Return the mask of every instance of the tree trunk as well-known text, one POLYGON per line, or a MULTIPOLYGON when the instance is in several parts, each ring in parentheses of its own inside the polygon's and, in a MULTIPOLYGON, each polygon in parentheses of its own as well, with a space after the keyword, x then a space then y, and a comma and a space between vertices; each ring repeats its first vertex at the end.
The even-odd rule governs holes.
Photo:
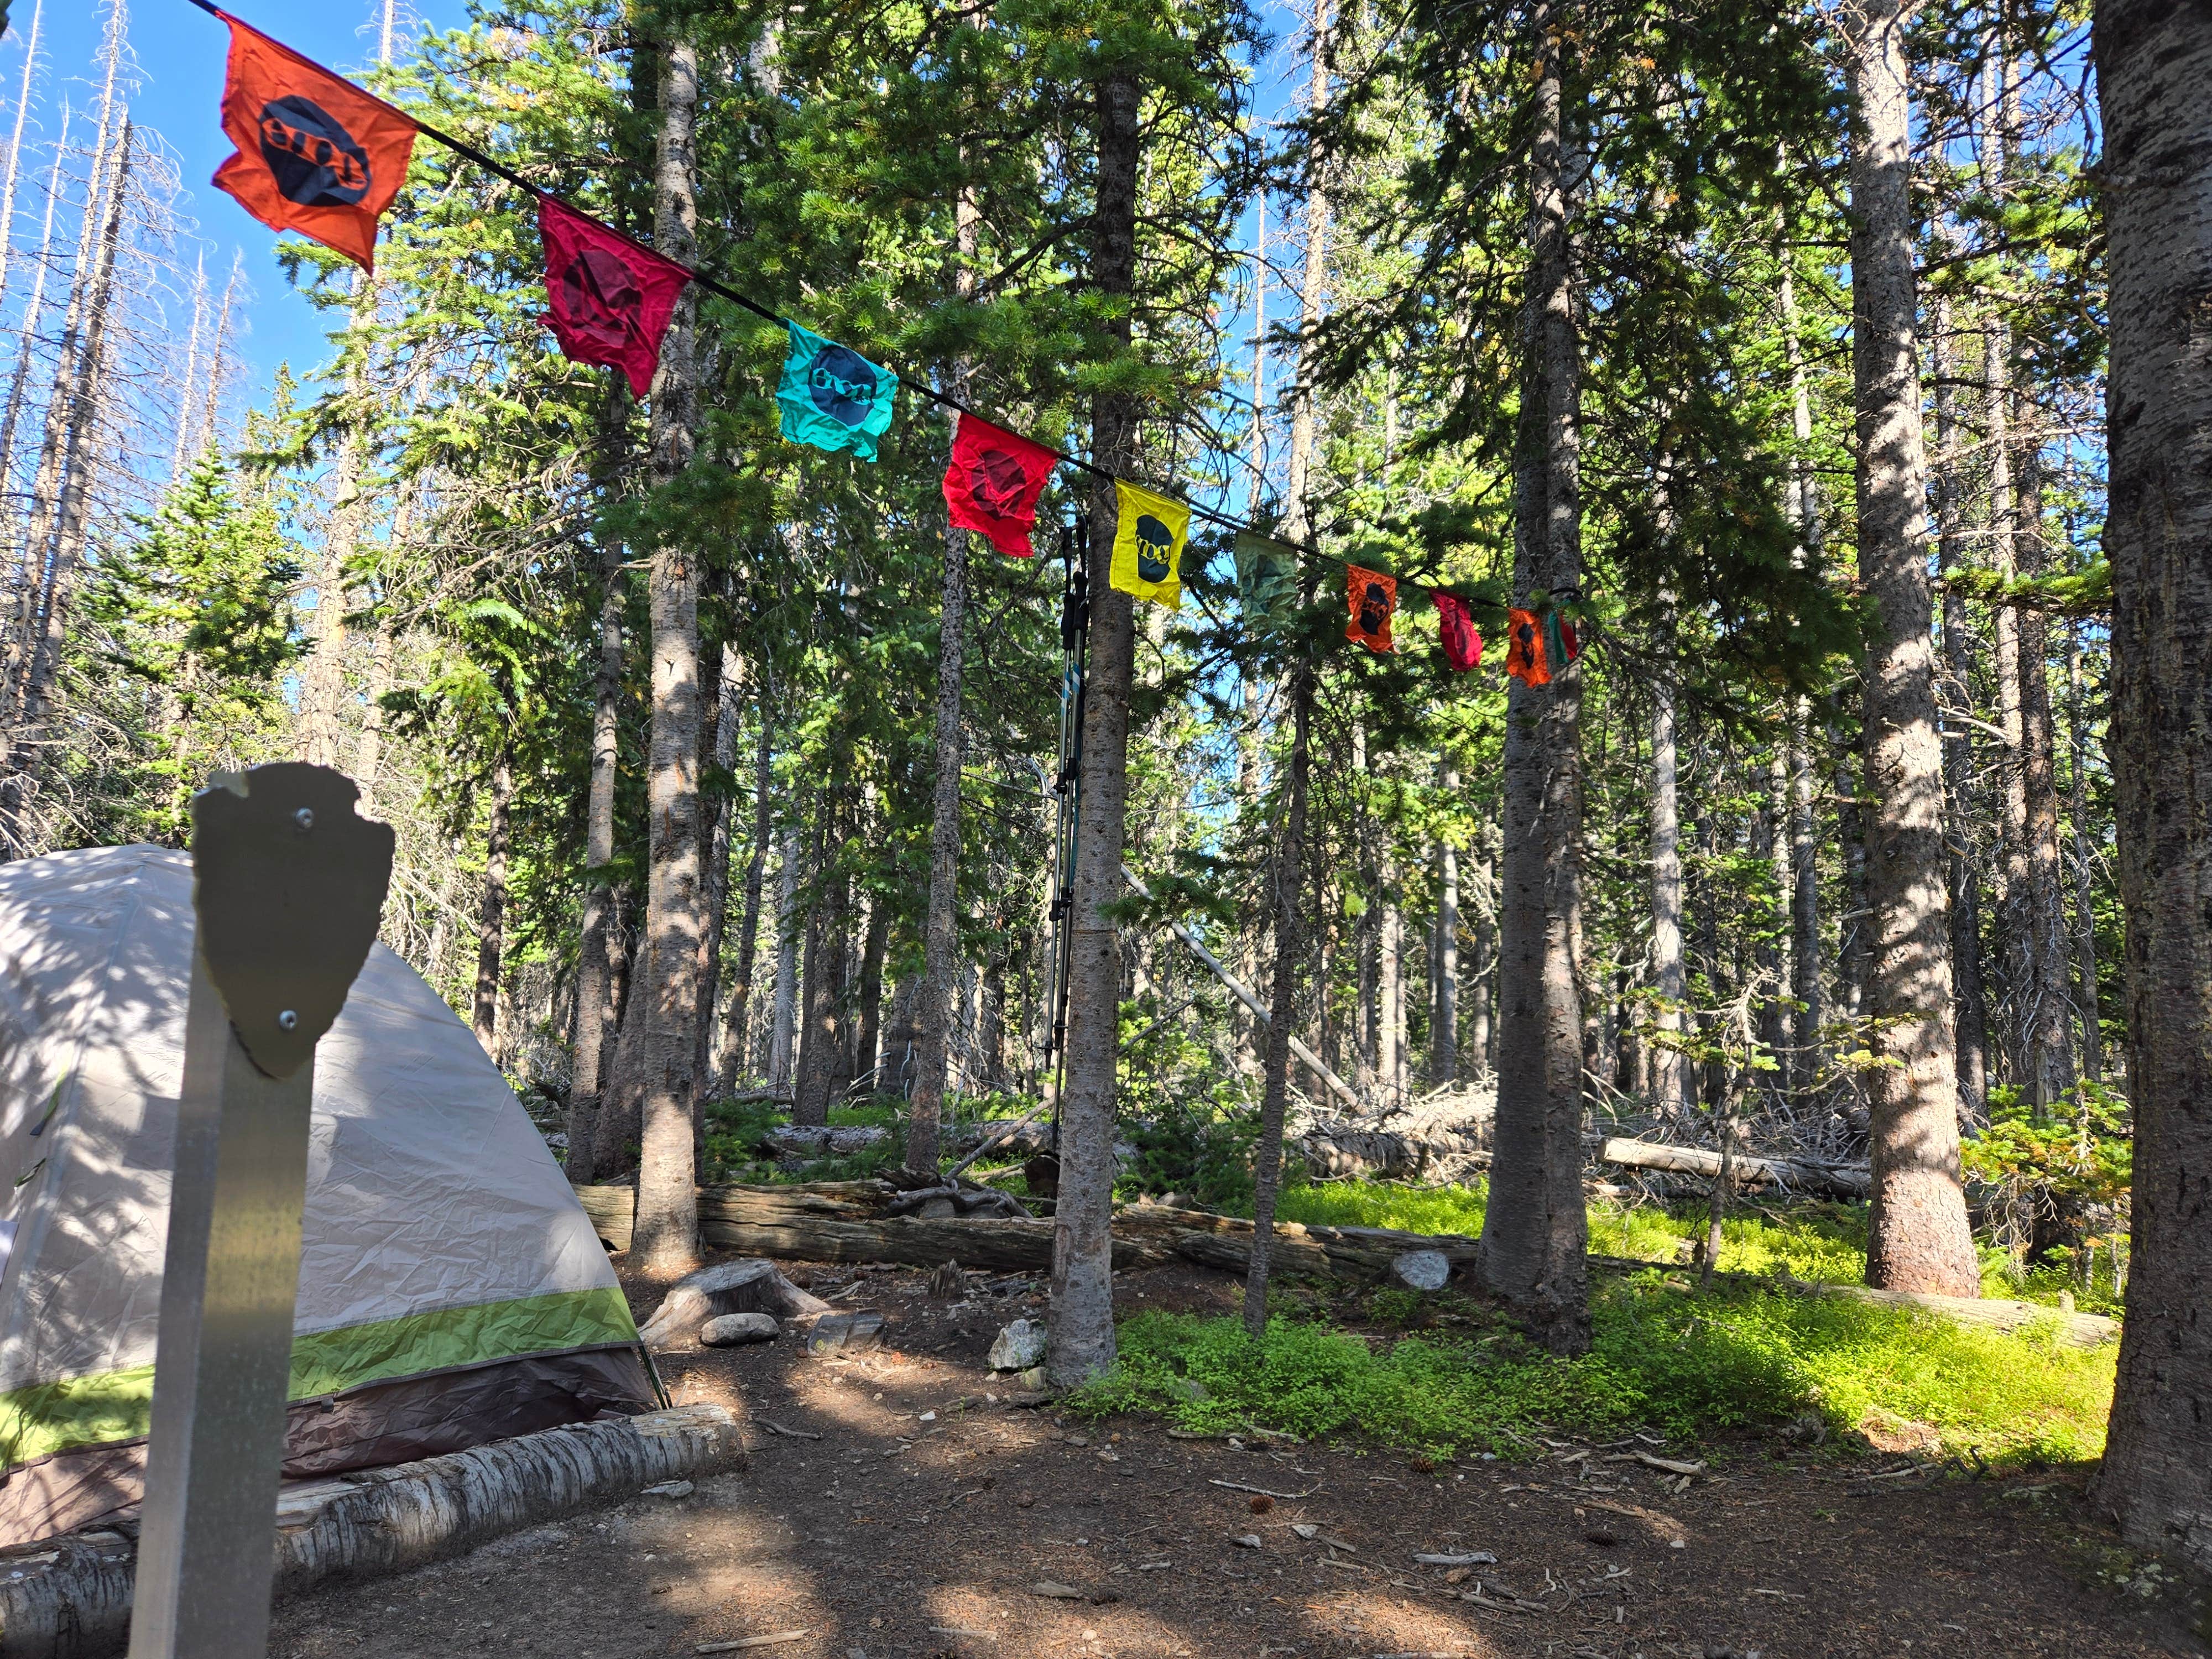
POLYGON ((880 1034, 884 963, 889 941, 891 915, 890 903, 882 894, 871 896, 859 978, 857 1021, 852 1066, 853 1074, 870 1094, 878 1088, 877 1068, 880 1034))
POLYGON ((2106 145, 2111 370, 2107 398, 2112 511, 2105 532, 2113 574, 2112 753, 2116 788, 2119 881, 2127 927, 2127 1086, 2135 1115, 2132 1268, 2107 1447, 2094 1490, 2131 1542, 2212 1572, 2212 1320, 2204 1316, 2203 1286, 2212 1280, 2212 995, 2204 965, 2212 958, 2212 738, 2203 705, 2212 668, 2212 380, 2196 297, 2212 264, 2212 174, 2175 161, 2212 145, 2212 22, 2200 12, 2135 0, 2100 0, 2092 30, 2106 145))
POLYGON ((2087 774, 2088 737, 2084 699, 2080 627, 2069 623, 2067 629, 2068 709, 2069 746, 2069 814, 2072 821, 2075 892, 2075 1006, 2080 1018, 2081 1074, 2091 1082, 2101 1082, 2102 1064, 2098 959, 2095 925, 2094 845, 2089 825, 2087 774))
POLYGON ((744 887, 744 903, 732 989, 726 1019, 722 1052, 717 1069, 717 1085, 725 1095, 738 1090, 747 1061, 747 1037, 761 915, 766 857, 772 825, 773 736, 769 686, 763 674, 758 711, 759 726, 755 756, 755 798, 752 831, 744 887))
POLYGON ((1790 953, 1794 874, 1790 832, 1790 777, 1785 723, 1768 762, 1768 792, 1753 817, 1761 852, 1767 860, 1773 884, 1771 938, 1760 941, 1757 951, 1758 966, 1768 976, 1761 993, 1761 1040, 1770 1050, 1778 1069, 1765 1078, 1765 1086, 1778 1092, 1786 1091, 1798 1040, 1790 1005, 1794 978, 1790 953))
MULTIPOLYGON (((1653 1019, 1657 1030, 1679 1040, 1685 1030, 1686 991, 1682 942, 1683 884, 1680 845, 1677 744, 1670 636, 1667 655, 1652 683, 1652 781, 1650 808, 1652 896, 1651 972, 1653 989, 1660 1001, 1653 1019)), ((1688 1058, 1662 1038, 1655 1038, 1651 1048, 1650 1073, 1655 1109, 1662 1119, 1687 1114, 1692 1103, 1688 1058)))
MULTIPOLYGON (((41 622, 51 594, 53 544, 62 494, 82 419, 97 407, 84 382, 88 314, 97 290, 104 301, 105 282, 87 274, 112 264, 112 239, 104 234, 109 218, 119 216, 131 148, 129 125, 117 94, 124 14, 110 14, 104 51, 105 70, 100 121, 90 172, 91 187, 80 227, 70 290, 30 504, 15 617, 5 642, 4 683, 0 683, 0 717, 21 720, 33 702, 30 687, 42 640, 41 622)), ((42 246, 40 277, 18 333, 18 362, 0 450, 0 463, 12 466, 13 442, 42 300, 46 250, 42 246)), ((58 143, 48 202, 46 240, 50 240, 53 205, 60 197, 64 145, 58 143)), ((20 785, 9 775, 0 815, 13 819, 20 785)))
MULTIPOLYGON (((1580 668, 1568 664, 1542 689, 1514 681, 1509 690, 1504 757, 1498 1098, 1492 1182, 1477 1269, 1480 1284, 1522 1313, 1553 1352, 1577 1353, 1588 1348, 1587 1218, 1582 1185, 1582 1019, 1574 945, 1579 935, 1582 782, 1579 746, 1580 668)), ((1562 592, 1579 584, 1581 571, 1578 459, 1580 368, 1563 125, 1562 49, 1549 5, 1534 21, 1537 61, 1530 161, 1530 264, 1523 321, 1523 386, 1516 459, 1515 592, 1562 592)))
MULTIPOLYGON (((52 251, 55 211, 63 194, 64 164, 69 153, 66 143, 57 143, 46 184, 40 240, 33 269, 33 285, 16 331, 16 356, 4 410, 0 410, 0 484, 7 485, 8 501, 0 504, 0 526, 4 526, 6 545, 15 546, 15 511, 13 498, 15 438, 27 398, 28 374, 33 360, 33 345, 43 315, 46 283, 54 264, 52 251)), ((21 635, 17 619, 29 617, 42 568, 33 559, 27 539, 15 559, 12 588, 0 598, 0 714, 10 707, 18 646, 28 636, 21 635)))
MULTIPOLYGON (((1961 722, 1958 730, 1946 732, 1943 751, 1949 826, 1948 893, 1952 908, 1950 939, 1954 991, 1956 1063, 1961 1111, 1971 1122, 1987 1122, 1987 1000, 1983 969, 1979 862, 1972 854, 1977 821, 1973 729, 1961 722)), ((1956 455, 1959 436, 1948 295, 1938 295, 1934 304, 1933 361, 1936 373, 1936 462, 1935 471, 1939 570, 1948 574, 1963 560, 1964 503, 1956 455)), ((1949 697, 1960 711, 1971 710, 1972 701, 1972 647, 1963 598, 1947 586, 1942 611, 1945 682, 1949 697)))
POLYGON ((1477 825, 1474 847, 1477 908, 1473 935, 1474 965, 1471 978, 1472 1005, 1469 1018, 1468 1045, 1477 1077, 1488 1077, 1494 1071, 1494 1011, 1496 1001, 1498 827, 1495 820, 1486 816, 1477 825))
MULTIPOLYGON (((2023 744, 2019 758, 2026 814, 2023 825, 2027 870, 2027 922, 2032 942, 2027 957, 2033 972, 2023 1027, 2030 1072, 2025 1081, 2039 1115, 2045 1115, 2071 1094, 2075 1082, 2069 939, 2064 915, 2055 763, 2055 733, 2048 682, 2048 618, 2039 611, 2020 611, 2021 726, 2023 744)), ((2044 569, 2040 538, 2040 471, 2032 457, 2024 467, 2020 495, 2022 548, 2031 571, 2044 569)))
POLYGON ((1816 778, 1807 738, 1808 709, 1802 698, 1794 710, 1790 735, 1791 779, 1790 813, 1791 915, 1793 994, 1800 1005, 1796 1019, 1797 1038, 1790 1070, 1792 1087, 1802 1094, 1812 1090, 1826 1066, 1822 1030, 1826 1017, 1820 974, 1820 933, 1818 890, 1818 851, 1815 802, 1816 778))
POLYGON ((1878 615, 1870 624, 1863 724, 1870 950, 1869 1044, 1879 1063, 1868 1073, 1873 1176, 1867 1278, 1876 1287, 1973 1296, 1980 1282, 1960 1179, 1950 994, 1941 744, 1936 712, 1929 586, 1921 534, 1925 514, 1911 194, 1910 106, 1902 12, 1898 0, 1872 0, 1854 20, 1846 50, 1856 106, 1851 133, 1853 293, 1860 573, 1878 615))
POLYGON ((1405 1038, 1404 929, 1402 911, 1395 898, 1399 873, 1386 851, 1379 872, 1381 904, 1377 927, 1379 1028, 1377 1047, 1378 1077, 1384 1100, 1394 1105, 1403 1104, 1406 1090, 1405 1038))
POLYGON ((1268 1279, 1275 1211, 1280 1186, 1282 1141, 1286 1118, 1291 1033, 1296 1016, 1297 969, 1305 948, 1301 900, 1304 887, 1304 838, 1310 768, 1310 732, 1314 678, 1310 664, 1301 661, 1291 672, 1292 728, 1284 826, 1273 863, 1273 919, 1276 935, 1269 1022, 1266 1030, 1261 1118, 1254 1157, 1254 1231, 1247 1272, 1243 1310, 1245 1330, 1255 1341, 1264 1336, 1267 1323, 1268 1279))
POLYGON ((706 924, 700 951, 696 1053, 695 1065, 695 1111, 703 1136, 703 1108, 714 1093, 714 1027, 719 998, 720 970, 726 923, 734 803, 728 782, 733 773, 737 688, 742 667, 726 644, 706 654, 702 666, 702 704, 706 712, 702 731, 702 763, 710 762, 721 781, 714 798, 708 843, 704 885, 706 924))
MULTIPOLYGON (((1070 933, 1066 1085, 1061 1104, 1059 1193, 1055 1214, 1048 1368, 1055 1384, 1073 1385, 1102 1374, 1114 1360, 1110 1215, 1113 1180, 1121 957, 1115 925, 1106 911, 1121 897, 1129 705, 1134 654, 1133 598, 1107 583, 1116 521, 1115 490, 1102 478, 1094 490, 1090 515, 1091 623, 1070 933)), ((1134 292, 1137 177, 1140 149, 1139 90, 1133 71, 1116 67, 1095 88, 1097 155, 1091 254, 1092 288, 1117 310, 1109 332, 1126 349, 1132 334, 1125 301, 1134 292)), ((1135 459, 1137 411, 1133 394, 1107 391, 1094 398, 1092 449, 1097 464, 1109 472, 1127 473, 1135 459)))
POLYGON ((626 591, 625 544, 610 536, 599 546, 601 588, 592 748, 587 797, 583 898, 579 950, 577 1029, 568 1118, 568 1171, 573 1182, 598 1180, 604 1153, 597 1140, 607 1072, 605 1052, 619 1012, 612 967, 613 895, 606 872, 613 858, 626 591))
POLYGON ((787 824, 779 852, 778 897, 776 914, 778 942, 775 1001, 769 1044, 768 1070, 771 1089, 782 1093, 792 1089, 798 1012, 799 932, 798 924, 799 831, 796 825, 787 824))
MULTIPOLYGON (((19 611, 14 710, 19 727, 35 726, 45 717, 60 664, 63 636, 76 566, 84 547, 94 432, 100 412, 106 331, 136 130, 124 118, 111 142, 104 126, 94 198, 88 204, 69 316, 64 324, 52 396, 48 406, 24 557, 27 581, 19 611), (82 261, 88 252, 92 262, 88 274, 82 261)), ((12 773, 27 765, 27 755, 19 744, 6 770, 12 773)))
MULTIPOLYGON (((1458 1077, 1458 934, 1460 927, 1458 849, 1448 838, 1439 842, 1437 883, 1438 892, 1433 977, 1430 1082, 1439 1086, 1451 1084, 1458 1077)), ((1456 804, 1460 786, 1457 769, 1447 764, 1442 770, 1443 791, 1448 800, 1456 804)))
POLYGON ((509 858, 509 818, 514 782, 508 746, 503 742, 494 761, 487 800, 486 860, 477 921, 477 957, 472 998, 473 1030, 487 1053, 498 1059, 496 1042, 509 858))
MULTIPOLYGON (((939 1128, 946 1089, 949 1054, 949 1006, 958 950, 957 878, 960 847, 959 787, 964 753, 961 709, 969 532, 948 522, 944 532, 944 561, 941 581, 929 884, 924 930, 924 970, 913 1009, 917 1026, 916 1066, 908 1111, 905 1168, 918 1173, 934 1173, 939 1158, 939 1128)), ((963 300, 973 298, 977 213, 972 191, 963 186, 956 202, 957 290, 963 300)), ((955 364, 951 376, 956 398, 967 398, 968 369, 964 361, 955 364)))
MULTIPOLYGON (((664 544, 653 552, 648 580, 652 637, 652 706, 647 783, 649 872, 641 991, 647 1003, 640 1059, 644 1084, 635 1262, 645 1273, 659 1278, 690 1271, 698 1257, 692 1118, 697 1047, 699 945, 705 930, 701 851, 698 568, 691 549, 664 544)), ((660 64, 654 246, 665 256, 686 264, 693 258, 696 221, 695 126, 698 86, 697 49, 688 38, 668 42, 660 64)), ((696 419, 695 288, 685 288, 664 341, 651 403, 652 461, 656 484, 670 486, 690 465, 696 419)))

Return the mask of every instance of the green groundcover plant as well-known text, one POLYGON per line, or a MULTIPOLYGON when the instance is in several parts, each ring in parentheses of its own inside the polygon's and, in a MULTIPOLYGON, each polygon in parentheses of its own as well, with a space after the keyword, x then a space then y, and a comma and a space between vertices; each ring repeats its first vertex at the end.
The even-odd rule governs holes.
POLYGON ((1152 1411, 1194 1431, 1267 1428, 1306 1437, 1360 1437, 1436 1456, 1526 1451, 1546 1430, 1607 1434, 1647 1425, 1682 1439, 1717 1431, 1758 1432, 1815 1416, 1835 1431, 1911 1422, 1946 1450, 2000 1462, 2081 1460, 2099 1455, 2114 1375, 2115 1345, 2088 1352, 2061 1346, 2053 1323, 2010 1336, 1960 1326, 1919 1310, 1758 1291, 1697 1296, 1668 1286, 1656 1272, 1594 1285, 1595 1343, 1587 1356, 1562 1361, 1530 1347, 1509 1327, 1466 1317, 1467 1336, 1372 1336, 1316 1322, 1277 1317, 1261 1345, 1248 1342, 1238 1319, 1145 1312, 1122 1324, 1117 1366, 1077 1396, 1074 1408, 1089 1415, 1152 1411))

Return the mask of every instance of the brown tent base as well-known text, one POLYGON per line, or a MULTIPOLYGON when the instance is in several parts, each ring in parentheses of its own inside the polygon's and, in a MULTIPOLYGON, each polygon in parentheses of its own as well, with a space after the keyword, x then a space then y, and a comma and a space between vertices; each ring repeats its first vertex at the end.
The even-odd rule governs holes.
MULTIPOLYGON (((654 1396, 637 1350, 625 1346, 528 1356, 426 1373, 296 1402, 289 1408, 283 1476, 295 1480, 423 1459, 510 1436, 615 1415, 631 1416, 654 1396)), ((135 1516, 143 1492, 145 1442, 141 1439, 56 1453, 0 1475, 0 1549, 135 1516)), ((14 1651, 0 1637, 0 1659, 14 1651)))

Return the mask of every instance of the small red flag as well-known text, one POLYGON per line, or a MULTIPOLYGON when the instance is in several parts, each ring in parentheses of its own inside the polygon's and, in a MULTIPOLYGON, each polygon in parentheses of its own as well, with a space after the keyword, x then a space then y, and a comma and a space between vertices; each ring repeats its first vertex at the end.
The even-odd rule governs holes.
POLYGON ((1347 565, 1347 599, 1349 616, 1345 638, 1361 643, 1371 651, 1384 654, 1394 650, 1390 626, 1395 605, 1397 582, 1395 578, 1358 567, 1347 565))
POLYGON ((1508 611, 1509 649, 1506 667, 1508 674, 1533 688, 1548 684, 1552 676, 1547 659, 1541 623, 1534 611, 1513 607, 1508 611))
POLYGON ((623 371, 635 396, 646 397, 657 367, 662 341, 683 288, 692 279, 690 270, 543 193, 538 196, 539 226, 545 261, 544 279, 549 307, 545 319, 571 362, 618 367, 623 371))
POLYGON ((943 489, 952 524, 981 533, 1001 553, 1016 557, 1034 556, 1031 538, 1037 501, 1057 459, 1052 450, 963 412, 959 419, 943 489))
POLYGON ((1474 624, 1468 606, 1462 598, 1449 592, 1437 592, 1432 595, 1438 615, 1441 641, 1447 662, 1453 672, 1468 672, 1480 666, 1484 641, 1474 624))
POLYGON ((406 179, 416 125, 404 113, 234 19, 218 12, 232 30, 227 82, 222 105, 222 127, 236 149, 212 179, 257 219, 274 230, 296 229, 371 270, 378 221, 406 179))

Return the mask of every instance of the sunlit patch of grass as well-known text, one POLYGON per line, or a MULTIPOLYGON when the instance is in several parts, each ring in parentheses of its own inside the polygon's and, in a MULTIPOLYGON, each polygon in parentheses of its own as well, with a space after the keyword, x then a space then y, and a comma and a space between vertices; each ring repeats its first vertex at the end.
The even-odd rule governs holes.
POLYGON ((1528 1449, 1540 1427, 1601 1434, 1646 1425, 1685 1439, 1714 1430, 1758 1430, 1816 1413, 1839 1431, 1870 1420, 1909 1424, 1931 1444, 2001 1462, 2091 1458, 2100 1452, 2116 1358, 2112 1345, 2090 1352, 2059 1346, 2052 1328, 2008 1335, 1959 1325, 1917 1310, 1765 1291, 1690 1295, 1642 1273, 1593 1288, 1594 1344, 1588 1355, 1565 1361, 1534 1350, 1504 1323, 1468 1340, 1413 1335, 1383 1342, 1320 1323, 1277 1319, 1256 1348, 1233 1319, 1146 1313, 1124 1322, 1115 1370, 1078 1396, 1075 1408, 1095 1414, 1122 1410, 1156 1411, 1193 1430, 1214 1432, 1255 1425, 1311 1437, 1352 1435, 1434 1455, 1528 1449))
MULTIPOLYGON (((1725 1221, 1718 1269, 1724 1273, 1843 1285, 1863 1282, 1865 1268, 1865 1212, 1863 1205, 1746 1200, 1725 1221)), ((1486 1202, 1486 1184, 1426 1188, 1388 1182, 1344 1181, 1295 1187, 1283 1193, 1277 1212, 1281 1219, 1315 1224, 1386 1227, 1421 1233, 1480 1236, 1486 1202)), ((1700 1206, 1623 1205, 1600 1200, 1589 1207, 1589 1248, 1594 1255, 1676 1266, 1692 1259, 1691 1246, 1706 1237, 1708 1220, 1700 1206)), ((2119 1312, 2108 1269, 2101 1265, 2094 1287, 2084 1290, 2063 1267, 2035 1268, 2021 1273, 2002 1250, 1986 1247, 1981 1251, 1983 1294, 2057 1305, 2062 1292, 2072 1292, 2083 1311, 2119 1312)))

